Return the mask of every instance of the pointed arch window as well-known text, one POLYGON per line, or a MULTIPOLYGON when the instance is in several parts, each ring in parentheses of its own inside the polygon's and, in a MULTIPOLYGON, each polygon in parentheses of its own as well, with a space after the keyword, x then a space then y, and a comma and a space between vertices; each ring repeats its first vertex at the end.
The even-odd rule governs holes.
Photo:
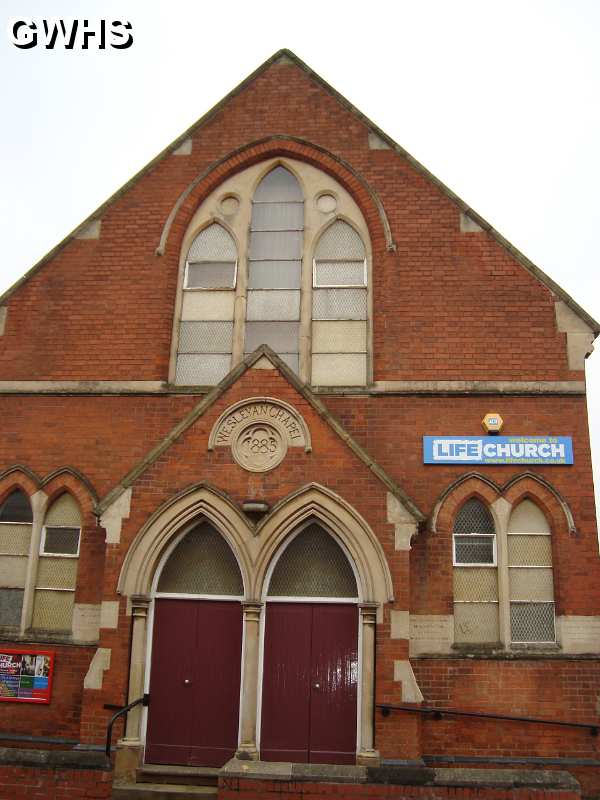
POLYGON ((16 627, 20 625, 31 539, 33 516, 28 497, 21 490, 17 489, 8 495, 0 507, 0 626, 16 627))
POLYGON ((511 642, 516 643, 555 643, 555 615, 552 558, 551 531, 546 518, 537 505, 526 498, 511 513, 508 529, 508 560, 511 642))
POLYGON ((476 498, 471 498, 460 509, 455 519, 453 533, 453 563, 455 642, 459 644, 491 644, 499 642, 499 606, 496 533, 493 517, 485 504, 476 498))
POLYGON ((186 534, 177 544, 167 560, 160 574, 157 585, 157 593, 164 595, 209 595, 242 597, 244 593, 241 572, 231 548, 220 533, 207 522, 202 522, 186 534))
POLYGON ((367 363, 367 268, 365 247, 361 238, 354 228, 346 222, 338 219, 326 229, 317 243, 313 265, 312 326, 312 383, 318 385, 364 385, 366 381, 367 363))
POLYGON ((65 492, 54 501, 46 513, 42 533, 34 596, 32 625, 32 629, 66 632, 71 632, 81 535, 81 516, 79 508, 73 497, 65 492))
POLYGON ((213 222, 195 237, 189 249, 186 260, 181 317, 179 331, 176 376, 176 384, 215 385, 230 371, 232 358, 235 290, 237 274, 237 250, 232 235, 221 225, 213 222))
POLYGON ((298 181, 290 171, 281 166, 276 166, 260 182, 253 197, 251 220, 248 267, 248 286, 245 337, 245 353, 250 353, 261 344, 267 344, 297 373, 299 369, 300 290, 303 245, 304 213, 304 199, 298 181))
POLYGON ((227 179, 204 200, 193 216, 181 254, 178 297, 182 300, 175 314, 169 380, 179 385, 215 385, 246 356, 265 343, 305 382, 325 386, 362 386, 371 380, 370 359, 369 285, 371 253, 366 221, 352 196, 335 179, 307 163, 287 159, 255 164, 227 179))
POLYGON ((268 595, 269 599, 285 597, 309 597, 358 598, 358 593, 356 579, 348 558, 336 540, 318 524, 314 523, 304 528, 287 546, 276 563, 269 585, 268 595))

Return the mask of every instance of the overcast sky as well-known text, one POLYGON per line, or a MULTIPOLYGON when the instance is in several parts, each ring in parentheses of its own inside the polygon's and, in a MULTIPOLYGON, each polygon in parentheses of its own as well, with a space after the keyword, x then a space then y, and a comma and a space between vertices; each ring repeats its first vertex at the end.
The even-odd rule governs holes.
MULTIPOLYGON (((62 1, 0 0, 1 216, 3 254, 0 271, 2 292, 146 163, 274 52, 287 46, 435 174, 573 296, 595 318, 600 320, 600 46, 600 3, 593 0, 470 2, 396 0, 375 4, 336 0, 294 3, 238 0, 216 3, 187 0, 62 1), (134 45, 126 50, 15 49, 8 35, 8 20, 27 16, 40 19, 49 17, 128 20, 133 26, 134 45)), ((588 399, 598 488, 600 479, 600 351, 587 361, 588 399)), ((522 431, 568 435, 569 431, 522 431)))

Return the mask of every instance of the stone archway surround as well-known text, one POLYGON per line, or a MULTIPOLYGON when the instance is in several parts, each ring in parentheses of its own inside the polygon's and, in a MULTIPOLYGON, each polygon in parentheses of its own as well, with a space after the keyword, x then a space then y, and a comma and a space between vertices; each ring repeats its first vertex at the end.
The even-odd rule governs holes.
MULTIPOLYGON (((237 506, 222 493, 204 483, 185 491, 169 501, 154 514, 137 534, 126 555, 118 582, 118 591, 128 598, 132 614, 132 630, 128 703, 143 695, 146 683, 149 628, 148 613, 152 601, 151 588, 156 569, 165 550, 182 528, 201 517, 207 518, 225 538, 237 557, 244 583, 244 628, 242 662, 242 683, 238 755, 257 760, 257 718, 260 675, 260 630, 264 607, 262 600, 264 584, 272 557, 290 533, 309 518, 321 522, 343 542, 354 563, 358 581, 361 634, 361 661, 362 681, 358 710, 360 722, 357 762, 362 763, 377 763, 379 754, 374 750, 373 716, 375 663, 375 625, 385 603, 393 600, 391 576, 383 550, 367 522, 347 503, 333 492, 317 484, 309 484, 278 503, 258 527, 253 526, 237 506)), ((120 741, 121 761, 130 765, 141 760, 143 749, 143 712, 139 705, 129 713, 125 737, 120 741)))

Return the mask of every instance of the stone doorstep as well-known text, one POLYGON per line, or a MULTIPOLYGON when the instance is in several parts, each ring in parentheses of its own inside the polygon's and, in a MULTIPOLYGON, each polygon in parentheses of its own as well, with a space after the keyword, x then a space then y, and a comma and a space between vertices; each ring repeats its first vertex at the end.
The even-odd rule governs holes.
POLYGON ((221 770, 221 779, 238 778, 275 781, 292 781, 342 783, 357 783, 485 788, 528 788, 542 790, 580 792, 580 784, 569 772, 549 770, 492 769, 476 768, 430 768, 423 766, 385 766, 376 767, 312 764, 297 764, 277 762, 247 761, 232 759, 221 770))
POLYGON ((216 786, 200 786, 178 785, 159 783, 122 783, 124 784, 113 785, 112 800, 201 800, 216 800, 218 790, 216 786))
POLYGON ((220 768, 202 767, 192 767, 173 765, 162 765, 146 764, 136 769, 136 783, 170 784, 217 787, 220 768))

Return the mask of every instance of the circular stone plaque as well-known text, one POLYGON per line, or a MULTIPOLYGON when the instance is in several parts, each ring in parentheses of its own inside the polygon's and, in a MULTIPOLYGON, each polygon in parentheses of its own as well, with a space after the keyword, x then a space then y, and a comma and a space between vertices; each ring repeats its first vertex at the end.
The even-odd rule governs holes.
POLYGON ((235 440, 232 444, 232 454, 236 462, 244 469, 255 472, 264 472, 272 469, 281 463, 287 452, 287 442, 275 426, 265 422, 254 422, 242 427, 237 434, 235 440))

